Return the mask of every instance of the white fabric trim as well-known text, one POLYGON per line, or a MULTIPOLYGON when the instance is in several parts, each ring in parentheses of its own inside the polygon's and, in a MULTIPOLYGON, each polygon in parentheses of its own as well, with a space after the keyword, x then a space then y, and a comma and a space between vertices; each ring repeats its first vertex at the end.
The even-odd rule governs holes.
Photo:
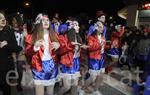
POLYGON ((58 75, 60 79, 61 78, 67 78, 69 80, 73 79, 77 79, 77 78, 81 77, 81 76, 80 72, 76 72, 75 74, 61 73, 58 75))
POLYGON ((56 82, 56 78, 48 80, 34 80, 36 79, 33 80, 35 85, 39 85, 46 86, 54 85, 56 82))
POLYGON ((106 54, 108 55, 115 58, 119 58, 119 55, 118 55, 106 54))
POLYGON ((102 68, 100 69, 102 73, 105 73, 105 68, 102 68))
POLYGON ((99 75, 101 71, 102 70, 95 70, 89 69, 89 73, 92 75, 99 75))
POLYGON ((44 51, 42 57, 42 61, 47 60, 51 60, 52 59, 49 49, 49 38, 48 31, 45 31, 44 29, 44 34, 45 32, 44 37, 44 44, 43 42, 44 47, 44 51))

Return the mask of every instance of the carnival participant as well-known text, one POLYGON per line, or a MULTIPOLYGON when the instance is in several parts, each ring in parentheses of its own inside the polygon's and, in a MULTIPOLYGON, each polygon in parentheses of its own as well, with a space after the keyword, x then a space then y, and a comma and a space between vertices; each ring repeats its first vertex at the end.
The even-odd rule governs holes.
POLYGON ((60 56, 61 69, 61 73, 60 75, 63 81, 63 85, 65 85, 59 90, 58 95, 62 95, 71 89, 71 95, 77 95, 77 88, 80 75, 80 52, 81 48, 86 48, 86 47, 84 44, 82 47, 81 43, 81 39, 79 35, 79 23, 75 20, 71 20, 73 21, 69 21, 69 26, 67 27, 68 26, 64 24, 60 26, 60 30, 59 35, 60 33, 59 39, 61 44, 60 47, 60 52, 61 58, 60 56))
POLYGON ((55 13, 53 17, 51 25, 52 25, 52 28, 54 32, 58 33, 59 30, 58 30, 61 23, 60 22, 59 14, 57 13, 55 13))
POLYGON ((96 15, 97 21, 99 21, 103 24, 104 28, 103 34, 105 39, 106 39, 107 35, 106 36, 107 29, 105 25, 106 18, 106 14, 102 11, 97 11, 96 15))
POLYGON ((104 51, 105 43, 104 36, 102 34, 104 30, 103 31, 104 27, 103 24, 99 21, 94 24, 95 25, 90 26, 89 31, 88 39, 88 43, 89 49, 88 47, 89 55, 89 60, 88 65, 90 77, 85 81, 85 86, 84 84, 83 90, 89 90, 89 89, 91 90, 92 89, 93 94, 96 95, 101 95, 101 94, 98 89, 99 87, 99 83, 98 81, 100 77, 100 73, 103 66, 104 60, 104 51))
POLYGON ((50 23, 48 16, 48 15, 40 13, 36 18, 34 24, 36 25, 34 27, 32 36, 28 36, 26 51, 29 52, 26 54, 33 53, 32 60, 32 65, 31 67, 33 75, 35 87, 35 94, 38 95, 44 95, 45 92, 44 87, 46 87, 46 94, 49 95, 54 95, 54 85, 55 85, 58 72, 58 68, 56 63, 57 55, 56 57, 56 52, 58 49, 60 45, 55 34, 55 32, 53 32, 51 28, 50 23))
POLYGON ((121 38, 123 35, 125 31, 124 30, 124 26, 118 25, 117 24, 115 28, 116 30, 117 31, 113 31, 111 40, 110 49, 108 52, 108 54, 111 58, 112 59, 111 63, 107 69, 108 73, 109 72, 112 70, 112 66, 117 65, 118 61, 119 61, 120 51, 121 38))

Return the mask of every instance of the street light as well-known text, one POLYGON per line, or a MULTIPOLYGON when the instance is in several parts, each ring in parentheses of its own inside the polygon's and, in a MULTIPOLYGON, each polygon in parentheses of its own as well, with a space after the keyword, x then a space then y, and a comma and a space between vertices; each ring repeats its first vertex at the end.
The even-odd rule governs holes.
POLYGON ((29 7, 30 5, 30 3, 29 2, 25 2, 24 5, 25 7, 29 7))
POLYGON ((146 10, 150 9, 150 3, 146 3, 145 5, 144 3, 144 9, 148 9, 146 10))
POLYGON ((15 13, 18 15, 21 13, 19 12, 15 13))

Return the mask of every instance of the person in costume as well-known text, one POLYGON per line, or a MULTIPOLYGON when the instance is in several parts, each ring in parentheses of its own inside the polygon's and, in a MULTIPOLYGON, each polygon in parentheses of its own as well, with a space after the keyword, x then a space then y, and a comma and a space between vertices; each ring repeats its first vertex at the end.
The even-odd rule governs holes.
POLYGON ((84 84, 83 90, 88 90, 92 89, 93 94, 96 95, 101 95, 101 94, 98 89, 99 87, 99 81, 102 81, 98 79, 100 79, 100 73, 103 66, 104 61, 103 56, 104 58, 103 54, 104 54, 105 41, 104 36, 102 34, 104 30, 103 31, 104 27, 103 24, 99 21, 97 21, 94 25, 90 26, 88 36, 88 44, 89 48, 88 49, 89 54, 88 67, 90 76, 85 82, 85 86, 84 84))
POLYGON ((118 25, 115 26, 116 31, 113 31, 110 45, 110 50, 108 52, 108 56, 110 56, 112 60, 111 64, 108 66, 107 70, 108 72, 112 70, 112 65, 116 65, 118 62, 119 61, 120 49, 121 45, 120 47, 121 43, 121 38, 123 35, 125 31, 124 30, 124 26, 118 25))
POLYGON ((97 11, 96 15, 97 21, 100 21, 104 26, 104 31, 103 33, 105 40, 107 36, 106 35, 107 29, 105 25, 106 17, 105 13, 102 11, 97 11))
POLYGON ((81 39, 79 35, 79 23, 75 20, 71 20, 68 22, 66 22, 70 25, 68 26, 65 24, 60 25, 60 30, 59 34, 60 46, 59 52, 60 54, 60 69, 61 71, 60 76, 62 79, 63 83, 63 87, 59 90, 58 95, 62 95, 71 89, 71 94, 69 95, 77 95, 77 88, 80 75, 80 53, 81 47, 85 48, 85 46, 81 46, 81 39))
POLYGON ((13 85, 13 83, 11 83, 10 77, 17 77, 15 76, 10 75, 13 74, 13 75, 15 74, 10 72, 14 71, 14 63, 15 59, 14 61, 12 54, 14 53, 18 53, 23 49, 17 45, 17 43, 14 32, 13 32, 12 28, 11 28, 7 25, 6 24, 6 20, 5 13, 2 11, 0 11, 0 73, 1 71, 0 78, 0 88, 3 93, 3 95, 11 95, 11 85, 13 85))
POLYGON ((55 13, 53 17, 51 25, 52 25, 52 28, 54 32, 58 33, 59 29, 58 31, 60 24, 61 24, 59 18, 60 20, 59 15, 58 13, 55 13))
POLYGON ((38 95, 45 95, 44 88, 45 86, 46 88, 46 95, 54 95, 54 85, 55 85, 58 72, 58 68, 56 62, 57 59, 56 52, 58 49, 60 45, 57 39, 55 32, 53 32, 51 28, 50 23, 48 16, 48 15, 40 13, 40 14, 36 17, 34 25, 35 24, 33 31, 33 34, 30 36, 28 36, 28 39, 26 43, 27 45, 26 50, 28 53, 26 54, 32 53, 32 64, 31 68, 32 70, 35 87, 35 94, 38 95))

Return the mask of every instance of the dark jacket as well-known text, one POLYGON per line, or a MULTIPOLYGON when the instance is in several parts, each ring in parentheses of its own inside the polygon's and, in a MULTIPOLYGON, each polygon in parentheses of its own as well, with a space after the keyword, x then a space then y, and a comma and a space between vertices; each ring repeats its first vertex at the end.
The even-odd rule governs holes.
POLYGON ((10 27, 5 27, 4 29, 0 31, 0 42, 5 41, 7 41, 8 44, 2 48, 0 48, 0 71, 4 71, 2 70, 7 71, 11 69, 14 69, 14 67, 12 55, 13 52, 18 52, 22 50, 22 48, 17 45, 17 42, 15 37, 14 32, 10 27))

